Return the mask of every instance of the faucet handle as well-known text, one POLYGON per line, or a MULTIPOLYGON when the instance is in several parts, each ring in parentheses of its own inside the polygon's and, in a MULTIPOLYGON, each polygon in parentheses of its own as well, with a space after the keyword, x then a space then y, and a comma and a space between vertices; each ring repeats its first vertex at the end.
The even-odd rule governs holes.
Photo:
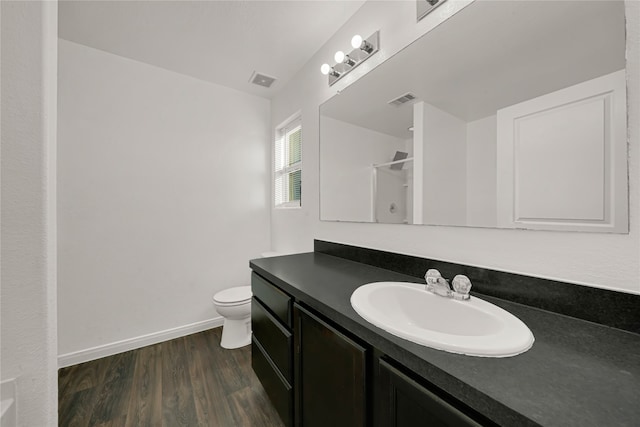
POLYGON ((467 276, 463 275, 456 275, 452 281, 452 285, 455 292, 460 295, 462 299, 468 299, 470 290, 472 286, 471 282, 467 276))
POLYGON ((426 271, 425 277, 426 283, 429 285, 434 285, 437 283, 438 279, 442 277, 440 273, 437 269, 430 269, 426 271))

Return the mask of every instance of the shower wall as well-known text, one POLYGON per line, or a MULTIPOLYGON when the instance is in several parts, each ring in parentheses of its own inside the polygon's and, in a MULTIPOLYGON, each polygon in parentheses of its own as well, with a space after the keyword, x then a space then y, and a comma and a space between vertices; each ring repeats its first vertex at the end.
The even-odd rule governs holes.
POLYGON ((377 222, 388 223, 408 223, 410 220, 407 215, 412 210, 409 210, 409 200, 412 198, 409 191, 408 178, 410 170, 406 169, 398 170, 392 170, 388 167, 376 168, 375 177, 376 181, 375 202, 375 218, 377 222))

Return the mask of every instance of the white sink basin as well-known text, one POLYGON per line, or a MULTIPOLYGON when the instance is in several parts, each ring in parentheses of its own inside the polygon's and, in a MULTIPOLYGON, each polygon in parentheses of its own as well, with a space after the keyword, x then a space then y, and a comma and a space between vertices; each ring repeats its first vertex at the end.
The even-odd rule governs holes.
POLYGON ((469 300, 461 301, 436 295, 425 290, 425 285, 402 282, 376 282, 361 286, 351 295, 351 304, 357 313, 366 320, 394 335, 422 345, 445 351, 473 356, 496 357, 505 357, 517 355, 528 350, 533 345, 534 337, 528 327, 514 315, 488 302, 472 296, 469 300))

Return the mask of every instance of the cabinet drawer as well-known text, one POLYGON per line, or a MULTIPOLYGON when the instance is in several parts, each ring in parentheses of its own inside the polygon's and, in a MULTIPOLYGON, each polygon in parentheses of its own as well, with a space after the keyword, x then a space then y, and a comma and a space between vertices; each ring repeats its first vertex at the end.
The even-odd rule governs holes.
POLYGON ((291 386, 279 373, 261 346, 253 337, 252 341, 252 367, 263 387, 271 402, 280 416, 285 426, 290 427, 293 425, 293 391, 291 386))
POLYGON ((285 378, 290 383, 292 383, 292 334, 274 318, 258 300, 253 299, 251 316, 252 318, 252 329, 254 338, 258 341, 285 378))
POLYGON ((292 305, 292 301, 291 297, 252 271, 251 282, 253 295, 269 309, 273 315, 290 328, 292 327, 291 315, 292 305))

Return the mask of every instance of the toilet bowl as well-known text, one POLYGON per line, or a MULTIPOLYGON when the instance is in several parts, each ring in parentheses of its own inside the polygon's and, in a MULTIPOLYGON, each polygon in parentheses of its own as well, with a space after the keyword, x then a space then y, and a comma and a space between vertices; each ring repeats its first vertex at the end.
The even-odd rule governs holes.
POLYGON ((230 350, 248 345, 251 341, 251 296, 252 298, 251 286, 240 286, 223 290, 216 293, 213 298, 214 305, 218 313, 224 317, 223 331, 220 346, 230 350))

